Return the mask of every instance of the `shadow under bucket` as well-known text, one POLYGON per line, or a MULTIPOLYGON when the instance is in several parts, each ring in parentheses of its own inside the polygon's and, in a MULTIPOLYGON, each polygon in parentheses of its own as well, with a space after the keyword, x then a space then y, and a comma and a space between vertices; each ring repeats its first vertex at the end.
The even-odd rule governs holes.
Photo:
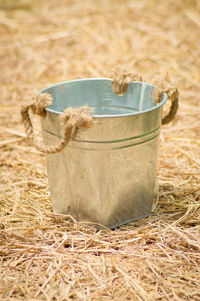
POLYGON ((54 102, 47 109, 46 117, 42 119, 43 136, 45 144, 50 145, 58 143, 62 136, 62 126, 58 117, 67 107, 79 107, 86 104, 93 109, 94 125, 90 128, 75 131, 69 144, 59 153, 46 155, 48 177, 53 209, 57 213, 71 215, 78 221, 100 224, 106 227, 112 228, 149 216, 151 213, 155 182, 157 154, 162 112, 162 108, 167 99, 167 93, 163 94, 162 100, 157 106, 152 97, 154 86, 144 82, 133 82, 129 84, 126 92, 122 97, 112 92, 112 79, 82 79, 56 84, 40 91, 51 94, 54 102))

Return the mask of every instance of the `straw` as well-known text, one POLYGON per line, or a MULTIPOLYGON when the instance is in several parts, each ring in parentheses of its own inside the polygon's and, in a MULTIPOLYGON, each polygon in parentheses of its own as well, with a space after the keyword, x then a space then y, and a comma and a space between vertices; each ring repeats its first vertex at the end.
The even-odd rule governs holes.
MULTIPOLYGON (((200 68, 199 49, 200 2, 193 0, 162 1, 148 0, 135 1, 125 0, 74 1, 64 0, 49 1, 9 0, 0 0, 0 34, 1 38, 0 53, 0 237, 0 300, 24 301, 109 300, 143 300, 147 301, 164 300, 200 300, 200 174, 199 170, 200 154, 200 124, 199 93, 200 89, 199 72, 200 68), (171 124, 162 126, 158 156, 156 192, 152 215, 148 218, 125 225, 113 231, 106 229, 98 232, 91 226, 71 222, 73 217, 55 214, 52 210, 47 178, 45 157, 32 147, 25 137, 20 114, 21 104, 29 93, 59 82, 80 78, 93 77, 110 77, 112 69, 119 65, 124 66, 127 70, 141 74, 150 84, 154 75, 162 75, 167 72, 179 88, 180 98, 180 107, 177 115, 171 124)), ((40 133, 40 123, 37 116, 33 116, 34 131, 40 133)), ((170 103, 164 106, 164 114, 168 111, 170 103)), ((142 94, 140 104, 142 109, 142 94)))

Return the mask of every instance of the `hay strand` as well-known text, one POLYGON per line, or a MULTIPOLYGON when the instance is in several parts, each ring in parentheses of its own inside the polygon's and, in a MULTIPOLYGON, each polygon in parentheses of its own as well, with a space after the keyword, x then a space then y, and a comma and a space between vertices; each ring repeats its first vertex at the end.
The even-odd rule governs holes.
MULTIPOLYGON (((0 98, 0 273, 0 300, 60 301, 71 300, 148 300, 200 300, 200 192, 199 187, 200 141, 199 96, 200 86, 199 34, 200 6, 199 1, 173 0, 112 1, 102 0, 96 2, 91 0, 79 1, 60 0, 54 1, 0 0, 0 33, 1 37, 0 56, 1 81, 0 98), (152 77, 168 72, 179 89, 180 95, 180 107, 178 113, 172 123, 161 129, 160 145, 158 157, 157 186, 153 212, 150 217, 121 227, 113 231, 105 229, 98 232, 90 225, 78 224, 73 217, 53 214, 47 181, 46 166, 44 156, 34 149, 26 140, 19 112, 23 100, 30 91, 43 88, 55 83, 73 79, 89 77, 109 77, 112 69, 121 64, 126 69, 141 74, 147 82, 152 82, 152 77)), ((165 105, 163 117, 169 110, 169 104, 165 105)))

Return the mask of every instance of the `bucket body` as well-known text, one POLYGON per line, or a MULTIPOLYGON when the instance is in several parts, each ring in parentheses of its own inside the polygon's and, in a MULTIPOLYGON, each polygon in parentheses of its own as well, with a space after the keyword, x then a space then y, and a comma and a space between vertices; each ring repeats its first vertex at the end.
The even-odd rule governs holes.
POLYGON ((56 84, 41 91, 51 94, 53 98, 53 104, 46 109, 46 117, 42 119, 42 127, 44 142, 48 144, 57 144, 62 136, 62 127, 59 120, 59 115, 68 107, 79 107, 85 105, 93 108, 94 125, 90 128, 75 131, 69 144, 59 153, 46 155, 48 179, 53 208, 54 212, 73 216, 77 221, 98 224, 111 228, 149 216, 151 212, 154 191, 157 155, 162 108, 167 99, 166 93, 158 106, 153 101, 152 94, 154 86, 144 82, 132 82, 123 96, 116 95, 112 90, 112 81, 108 79, 82 79, 56 84))

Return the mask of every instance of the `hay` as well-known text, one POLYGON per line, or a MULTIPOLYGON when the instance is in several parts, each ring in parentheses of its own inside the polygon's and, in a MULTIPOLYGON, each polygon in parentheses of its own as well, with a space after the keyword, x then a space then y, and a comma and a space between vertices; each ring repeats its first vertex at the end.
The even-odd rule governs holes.
POLYGON ((0 97, 0 152, 1 159, 0 178, 0 300, 153 300, 200 300, 200 275, 199 271, 200 257, 200 137, 199 101, 200 89, 200 47, 199 43, 200 5, 198 0, 157 1, 153 0, 132 1, 108 0, 91 1, 60 0, 54 1, 0 0, 0 71, 1 82, 0 97), (84 77, 108 77, 118 64, 123 65, 129 70, 142 74, 146 81, 151 81, 154 75, 168 72, 179 87, 181 103, 178 115, 172 123, 162 128, 157 177, 159 184, 159 190, 156 195, 153 214, 148 218, 119 228, 114 231, 104 230, 97 232, 91 227, 65 221, 65 216, 53 214, 48 189, 44 157, 27 143, 19 112, 22 101, 28 92, 57 82, 84 77))

